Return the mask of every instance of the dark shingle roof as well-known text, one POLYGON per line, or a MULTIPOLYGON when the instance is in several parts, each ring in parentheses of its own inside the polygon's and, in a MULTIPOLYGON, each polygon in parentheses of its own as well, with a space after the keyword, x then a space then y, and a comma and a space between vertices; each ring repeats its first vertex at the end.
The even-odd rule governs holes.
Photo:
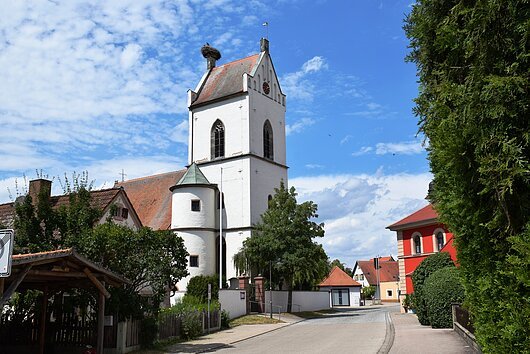
POLYGON ((199 168, 194 162, 187 170, 180 180, 177 183, 177 185, 203 184, 210 184, 210 183, 199 168))

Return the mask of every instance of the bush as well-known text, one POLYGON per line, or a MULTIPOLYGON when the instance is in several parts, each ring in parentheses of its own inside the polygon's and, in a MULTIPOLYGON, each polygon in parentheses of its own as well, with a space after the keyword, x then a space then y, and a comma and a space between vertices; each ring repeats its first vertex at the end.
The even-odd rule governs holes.
POLYGON ((439 252, 424 259, 416 269, 412 275, 412 279, 414 290, 414 297, 413 301, 414 305, 414 309, 419 321, 423 325, 428 325, 430 324, 425 300, 422 289, 425 282, 429 275, 440 269, 447 267, 454 267, 454 264, 449 254, 445 252, 439 252))
POLYGON ((207 302, 208 298, 208 284, 211 284, 212 300, 214 299, 217 300, 219 291, 219 279, 217 275, 204 276, 200 275, 191 278, 187 286, 187 295, 193 296, 199 299, 203 303, 207 302))
POLYGON ((452 327, 452 315, 451 304, 455 302, 461 303, 464 298, 464 289, 459 276, 457 267, 447 267, 436 271, 429 276, 425 282, 422 290, 427 309, 429 321, 433 328, 448 328, 452 327))
POLYGON ((181 338, 187 340, 196 338, 202 334, 202 313, 195 310, 190 310, 182 313, 181 316, 182 320, 181 333, 181 338))
POLYGON ((373 298, 376 292, 376 287, 374 286, 367 286, 362 288, 362 295, 364 299, 369 299, 373 298))
POLYGON ((226 329, 226 328, 230 328, 230 319, 229 312, 225 310, 222 310, 221 313, 221 328, 226 329))

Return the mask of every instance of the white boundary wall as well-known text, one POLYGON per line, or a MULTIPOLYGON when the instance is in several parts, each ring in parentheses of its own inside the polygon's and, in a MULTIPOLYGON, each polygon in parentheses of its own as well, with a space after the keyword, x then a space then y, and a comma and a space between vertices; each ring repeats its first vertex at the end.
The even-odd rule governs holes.
POLYGON ((245 290, 219 290, 219 301, 221 304, 221 309, 229 312, 230 319, 236 318, 241 316, 246 315, 246 294, 245 290), (241 293, 245 293, 245 298, 241 299, 241 293))
MULTIPOLYGON (((292 312, 305 311, 312 311, 326 309, 330 308, 329 292, 311 291, 293 291, 292 302, 293 303, 292 312)), ((273 312, 278 312, 279 308, 276 306, 281 306, 280 312, 286 312, 288 300, 288 291, 272 291, 273 312)), ((265 304, 266 312, 270 312, 270 291, 265 291, 265 304)))

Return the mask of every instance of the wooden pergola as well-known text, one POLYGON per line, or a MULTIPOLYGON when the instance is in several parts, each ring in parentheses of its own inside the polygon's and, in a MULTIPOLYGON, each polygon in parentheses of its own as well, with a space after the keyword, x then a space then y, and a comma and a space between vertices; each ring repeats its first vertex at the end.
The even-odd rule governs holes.
POLYGON ((4 305, 11 297, 15 291, 22 291, 32 289, 43 291, 42 309, 39 333, 39 354, 44 352, 46 325, 46 311, 48 303, 49 293, 56 291, 66 291, 73 288, 91 288, 96 287, 98 292, 97 341, 96 353, 103 353, 104 318, 105 304, 105 299, 111 297, 106 288, 106 284, 116 287, 131 283, 126 279, 92 262, 80 255, 73 248, 29 254, 12 255, 12 268, 11 275, 6 278, 0 278, 0 307, 4 305))

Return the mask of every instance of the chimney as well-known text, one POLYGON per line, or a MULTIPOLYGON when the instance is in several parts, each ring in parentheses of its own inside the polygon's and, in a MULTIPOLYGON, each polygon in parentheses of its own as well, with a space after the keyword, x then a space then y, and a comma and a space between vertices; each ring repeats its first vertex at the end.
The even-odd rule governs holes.
POLYGON ((269 43, 268 39, 264 38, 261 38, 260 43, 260 51, 263 52, 269 52, 269 43))
POLYGON ((216 61, 220 59, 221 57, 219 50, 210 46, 207 42, 201 49, 201 53, 203 56, 207 61, 207 70, 209 70, 215 67, 216 65, 216 61))
POLYGON ((38 201, 38 197, 40 193, 45 193, 45 194, 48 199, 51 195, 51 187, 52 183, 50 180, 42 179, 37 179, 35 180, 31 180, 29 183, 29 191, 28 193, 32 200, 32 205, 36 205, 38 201))

